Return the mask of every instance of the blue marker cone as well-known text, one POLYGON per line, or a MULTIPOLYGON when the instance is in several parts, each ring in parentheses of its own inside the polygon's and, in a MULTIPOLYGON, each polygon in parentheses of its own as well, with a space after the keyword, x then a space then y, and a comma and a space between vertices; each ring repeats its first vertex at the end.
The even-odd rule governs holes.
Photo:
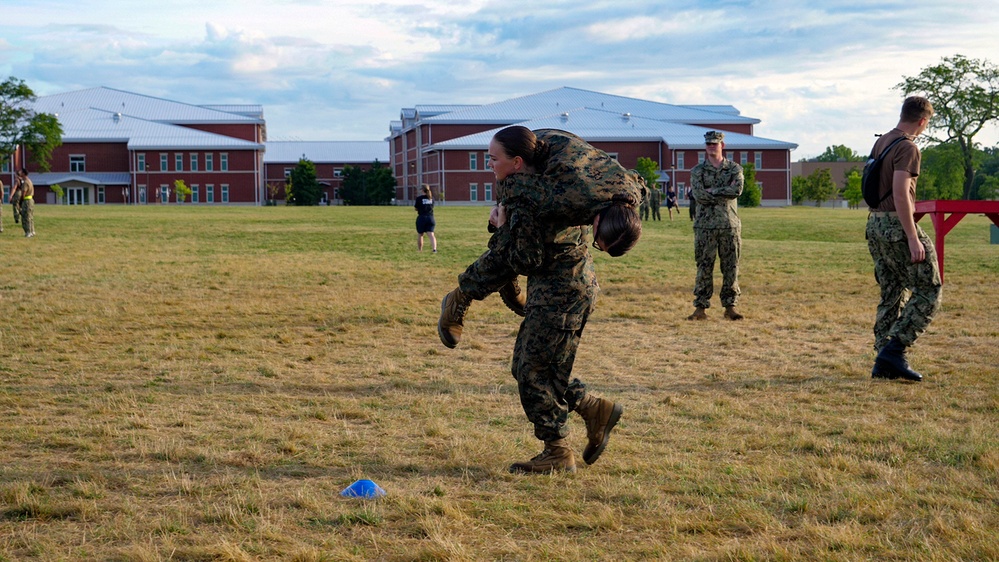
POLYGON ((340 495, 344 497, 365 498, 372 498, 386 495, 386 491, 372 481, 367 479, 362 479, 355 482, 343 490, 340 495))

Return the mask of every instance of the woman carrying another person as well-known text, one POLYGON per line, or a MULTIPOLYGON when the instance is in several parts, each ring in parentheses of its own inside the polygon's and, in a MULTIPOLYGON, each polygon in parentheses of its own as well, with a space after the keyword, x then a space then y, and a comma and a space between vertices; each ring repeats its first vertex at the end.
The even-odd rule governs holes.
POLYGON ((511 472, 536 473, 576 470, 575 457, 566 440, 568 412, 576 411, 586 423, 587 441, 582 460, 591 465, 600 457, 624 409, 619 405, 588 393, 581 379, 571 377, 576 352, 585 324, 595 304, 598 286, 589 247, 591 222, 597 233, 595 246, 614 255, 622 255, 636 243, 642 229, 635 207, 644 194, 645 186, 613 160, 575 136, 561 131, 542 131, 537 134, 523 127, 508 127, 495 135, 489 147, 490 164, 498 181, 498 196, 500 203, 489 220, 497 229, 490 240, 489 249, 459 277, 459 287, 444 297, 438 329, 442 342, 453 348, 460 340, 463 316, 469 303, 505 286, 520 273, 528 276, 524 317, 516 338, 512 368, 525 414, 534 427, 535 436, 545 444, 542 452, 530 460, 511 464, 511 472))

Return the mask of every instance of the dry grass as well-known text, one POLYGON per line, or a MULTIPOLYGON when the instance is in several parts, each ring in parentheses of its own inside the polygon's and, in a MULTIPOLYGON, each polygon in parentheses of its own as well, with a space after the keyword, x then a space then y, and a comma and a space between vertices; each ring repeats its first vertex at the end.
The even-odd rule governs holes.
MULTIPOLYGON (((505 467, 540 450, 521 411, 508 367, 517 321, 495 297, 472 307, 461 347, 444 349, 434 333, 440 298, 485 244, 486 208, 439 208, 440 255, 415 253, 411 208, 75 208, 44 206, 37 211, 37 238, 24 240, 11 226, 0 237, 0 430, 0 560, 641 560, 999 560, 999 409, 996 294, 999 247, 988 245, 987 219, 969 216, 948 237, 944 307, 911 358, 928 379, 920 385, 870 381, 871 327, 877 291, 863 237, 864 212, 805 208, 744 210, 743 323, 722 322, 717 303, 706 323, 687 323, 694 271, 689 220, 648 224, 640 247, 623 259, 596 258, 603 294, 583 340, 575 371, 594 391, 625 404, 626 413, 601 461, 570 476, 510 476, 505 467), (389 493, 377 501, 343 499, 338 492, 358 478, 372 478, 389 493)), ((581 450, 586 435, 574 417, 572 443, 581 450)))

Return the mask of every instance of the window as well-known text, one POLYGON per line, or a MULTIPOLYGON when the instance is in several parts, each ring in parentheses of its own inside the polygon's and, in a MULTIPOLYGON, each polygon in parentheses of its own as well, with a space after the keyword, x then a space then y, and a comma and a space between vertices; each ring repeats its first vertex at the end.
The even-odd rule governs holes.
POLYGON ((469 195, 470 199, 469 200, 474 202, 478 200, 478 183, 471 183, 469 186, 469 195))
POLYGON ((229 184, 221 184, 221 203, 229 203, 229 184))
POLYGON ((167 171, 168 169, 168 154, 164 153, 160 153, 160 171, 167 171))
POLYGON ((198 203, 198 194, 200 189, 198 184, 193 184, 190 186, 191 192, 190 196, 191 200, 191 203, 198 203))
POLYGON ((285 168, 284 171, 284 177, 286 180, 290 179, 293 168, 285 168))
POLYGON ((732 151, 728 151, 725 153, 725 157, 726 159, 734 161, 734 152, 732 151))
POLYGON ((478 153, 470 152, 469 155, 469 170, 478 170, 478 153))
POLYGON ((748 160, 748 153, 744 151, 743 151, 741 152, 740 153, 740 164, 746 164, 748 160))
POLYGON ((206 184, 206 203, 214 203, 214 184, 206 184))
POLYGON ((97 186, 97 203, 102 204, 106 203, 105 194, 105 186, 97 186))
POLYGON ((147 200, 147 192, 146 187, 144 184, 139 191, 139 195, 140 203, 142 204, 146 204, 147 200))
POLYGON ((10 171, 10 162, 6 160, 2 162, 2 166, 0 166, 0 170, 4 173, 9 173, 10 171))
POLYGON ((341 168, 335 168, 333 172, 333 177, 338 178, 342 177, 343 173, 343 169, 341 168))
POLYGON ((147 169, 145 154, 137 154, 137 171, 142 172, 146 171, 147 169))
POLYGON ((85 155, 70 155, 70 172, 86 172, 85 159, 85 155))
POLYGON ((684 154, 683 152, 677 152, 676 155, 677 169, 681 170, 685 169, 684 154))
POLYGON ((0 197, 2 197, 2 203, 6 204, 10 202, 10 186, 4 185, 2 194, 0 194, 0 197))
POLYGON ((686 189, 685 182, 678 182, 677 185, 677 192, 679 197, 682 198, 686 198, 686 189))
POLYGON ((761 170, 762 168, 762 152, 760 151, 756 151, 754 155, 754 163, 756 170, 761 170))
POLYGON ((485 183, 484 186, 485 194, 484 201, 493 201, 492 187, 492 183, 485 183))
POLYGON ((607 153, 612 159, 617 160, 618 160, 618 153, 614 152, 609 152, 607 153))
POLYGON ((169 199, 169 187, 165 184, 161 184, 160 186, 159 199, 161 203, 166 203, 169 199))
POLYGON ((189 155, 190 159, 190 171, 198 171, 199 158, 197 153, 192 153, 189 155))
POLYGON ((229 171, 228 155, 227 153, 220 153, 220 171, 229 171))
POLYGON ((183 171, 183 155, 180 153, 176 153, 175 156, 175 171, 183 171))
POLYGON ((705 160, 707 154, 703 151, 698 151, 698 164, 702 164, 705 160))
POLYGON ((205 171, 214 171, 214 155, 211 153, 205 153, 205 171))

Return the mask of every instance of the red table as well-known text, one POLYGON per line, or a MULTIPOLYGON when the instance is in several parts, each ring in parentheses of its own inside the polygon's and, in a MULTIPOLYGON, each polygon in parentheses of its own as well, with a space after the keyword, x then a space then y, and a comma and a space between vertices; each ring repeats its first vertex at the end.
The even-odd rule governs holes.
POLYGON ((938 256, 938 264, 942 282, 944 275, 944 238, 968 213, 980 213, 986 215, 995 225, 999 226, 999 201, 942 200, 916 201, 913 218, 917 223, 924 215, 929 214, 935 230, 935 245, 938 256))

